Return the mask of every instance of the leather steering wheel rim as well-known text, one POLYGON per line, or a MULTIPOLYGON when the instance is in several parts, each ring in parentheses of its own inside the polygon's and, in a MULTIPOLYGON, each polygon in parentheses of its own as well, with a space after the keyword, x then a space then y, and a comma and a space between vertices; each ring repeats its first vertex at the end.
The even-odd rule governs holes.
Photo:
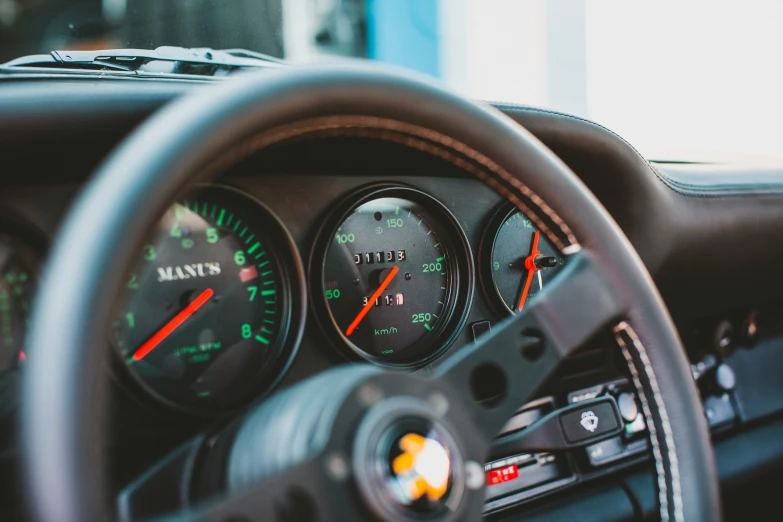
POLYGON ((290 136, 339 129, 368 129, 377 136, 404 136, 412 147, 422 143, 475 167, 470 170, 518 206, 530 200, 544 208, 552 224, 549 237, 570 249, 587 248, 595 252, 610 278, 612 288, 630 312, 615 329, 643 403, 653 443, 662 520, 719 520, 720 516, 717 476, 707 427, 685 353, 667 311, 645 267, 618 226, 572 171, 532 135, 496 110, 466 100, 410 73, 364 64, 360 66, 318 66, 281 68, 213 87, 201 88, 158 112, 131 135, 106 160, 73 205, 52 250, 31 322, 28 362, 24 377, 22 420, 25 467, 34 508, 41 520, 82 521, 108 518, 110 501, 103 474, 103 449, 106 433, 103 394, 108 377, 104 369, 109 353, 106 344, 110 310, 138 245, 161 213, 187 184, 203 181, 260 148, 290 136))

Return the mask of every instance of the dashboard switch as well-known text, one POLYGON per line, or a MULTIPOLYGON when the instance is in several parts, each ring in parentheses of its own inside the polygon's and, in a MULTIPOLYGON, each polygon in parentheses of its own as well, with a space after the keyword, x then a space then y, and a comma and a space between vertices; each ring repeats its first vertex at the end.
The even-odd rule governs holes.
POLYGON ((632 393, 624 392, 617 397, 617 401, 620 413, 623 419, 627 422, 631 422, 635 420, 639 412, 635 397, 632 393))
POLYGON ((598 401, 587 401, 567 413, 561 414, 560 420, 566 440, 571 443, 579 443, 585 440, 592 439, 606 433, 615 432, 621 428, 617 405, 613 400, 602 399, 598 401))
POLYGON ((501 458, 505 455, 515 455, 525 453, 565 450, 584 446, 620 434, 623 428, 617 403, 611 395, 585 401, 559 409, 536 421, 526 428, 498 438, 493 445, 490 454, 490 458, 501 458))
POLYGON ((645 430, 646 429, 646 425, 644 417, 640 414, 637 414, 636 418, 625 426, 625 432, 627 436, 632 436, 645 430))
POLYGON ((720 364, 716 369, 715 376, 716 384, 722 389, 728 391, 734 389, 736 382, 736 377, 734 372, 728 364, 720 364))
POLYGON ((592 445, 587 447, 587 454, 591 465, 598 466, 607 462, 614 460, 619 456, 623 454, 625 450, 623 443, 620 437, 615 437, 592 445))
POLYGON ((720 397, 712 396, 707 398, 704 402, 704 409, 708 424, 711 428, 734 421, 736 414, 728 394, 724 394, 720 397))

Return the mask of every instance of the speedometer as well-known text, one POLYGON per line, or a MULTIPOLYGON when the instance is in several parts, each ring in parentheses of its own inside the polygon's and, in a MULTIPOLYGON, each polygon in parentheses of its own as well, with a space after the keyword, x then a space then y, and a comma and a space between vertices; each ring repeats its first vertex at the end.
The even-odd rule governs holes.
POLYGON ((273 215, 259 203, 231 189, 215 187, 186 197, 175 203, 160 220, 126 281, 124 298, 114 324, 117 351, 132 377, 162 401, 189 411, 208 414, 222 412, 240 405, 277 381, 288 363, 297 340, 302 315, 301 268, 293 243, 273 215))
POLYGON ((419 365, 437 356, 455 336, 464 322, 472 291, 472 268, 468 245, 455 219, 443 205, 420 191, 405 187, 375 187, 360 192, 339 208, 322 232, 313 267, 314 303, 325 327, 336 344, 347 347, 362 358, 383 364, 400 365, 419 365))

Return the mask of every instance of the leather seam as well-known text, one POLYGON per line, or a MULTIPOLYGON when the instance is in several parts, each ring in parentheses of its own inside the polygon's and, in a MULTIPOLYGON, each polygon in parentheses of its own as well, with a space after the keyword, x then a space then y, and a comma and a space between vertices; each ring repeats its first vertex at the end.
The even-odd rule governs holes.
MULTIPOLYGON (((615 138, 619 140, 635 154, 638 158, 642 160, 659 181, 672 191, 685 197, 691 197, 703 199, 716 199, 754 195, 752 190, 741 192, 737 190, 731 193, 716 193, 703 190, 689 189, 676 180, 671 178, 657 168, 639 152, 636 148, 620 135, 608 128, 591 120, 567 113, 541 108, 521 106, 499 102, 488 102, 500 111, 516 113, 535 113, 556 116, 587 124, 608 133, 615 138)), ((765 192, 769 194, 781 194, 783 191, 765 192)))
POLYGON ((375 138, 393 142, 435 155, 478 177, 510 201, 525 215, 562 251, 568 248, 570 252, 579 248, 578 241, 568 225, 532 190, 493 161, 477 151, 458 141, 436 131, 396 120, 364 116, 330 116, 303 120, 259 133, 243 141, 221 154, 204 169, 207 175, 221 170, 262 149, 289 139, 296 138, 319 132, 329 132, 332 136, 348 132, 354 136, 375 138), (568 244, 550 230, 549 226, 519 198, 511 191, 475 165, 444 149, 436 147, 424 140, 435 143, 464 156, 485 168, 521 192, 553 222, 567 240, 568 244))
POLYGON ((645 348, 641 341, 628 323, 623 321, 614 328, 616 339, 621 348, 632 376, 632 380, 639 396, 650 436, 658 479, 660 513, 662 522, 667 522, 670 517, 666 468, 661 452, 658 435, 649 401, 642 385, 640 375, 635 363, 628 349, 629 345, 622 336, 624 332, 631 341, 630 345, 635 349, 641 360, 650 385, 663 430, 663 440, 671 466, 671 475, 674 522, 683 520, 683 504, 678 459, 670 423, 654 370, 650 362, 645 348))
POLYGON ((658 166, 654 166, 659 173, 666 178, 683 193, 690 193, 694 196, 701 197, 718 198, 735 196, 764 195, 771 195, 778 196, 783 193, 783 184, 769 182, 765 183, 761 182, 757 183, 752 187, 748 186, 744 186, 736 183, 721 185, 717 184, 703 185, 681 181, 674 178, 662 171, 658 166))

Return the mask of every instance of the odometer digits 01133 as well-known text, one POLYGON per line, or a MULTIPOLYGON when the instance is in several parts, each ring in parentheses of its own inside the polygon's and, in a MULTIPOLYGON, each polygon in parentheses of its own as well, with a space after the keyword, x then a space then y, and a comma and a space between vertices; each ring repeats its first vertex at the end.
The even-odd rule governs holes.
POLYGON ((257 202, 231 189, 214 187, 178 201, 161 217, 126 282, 124 299, 114 324, 116 346, 131 375, 162 401, 192 412, 214 415, 236 407, 275 382, 286 367, 292 351, 289 335, 300 321, 301 308, 301 265, 292 242, 274 216, 257 202))
POLYGON ((364 358, 378 363, 404 366, 421 364, 439 354, 458 332, 464 321, 472 292, 472 269, 467 243, 455 219, 438 201, 414 189, 399 187, 376 188, 364 192, 339 209, 337 219, 330 221, 322 233, 321 258, 315 286, 320 295, 313 299, 324 304, 323 312, 328 315, 327 328, 334 330, 332 337, 364 358))

